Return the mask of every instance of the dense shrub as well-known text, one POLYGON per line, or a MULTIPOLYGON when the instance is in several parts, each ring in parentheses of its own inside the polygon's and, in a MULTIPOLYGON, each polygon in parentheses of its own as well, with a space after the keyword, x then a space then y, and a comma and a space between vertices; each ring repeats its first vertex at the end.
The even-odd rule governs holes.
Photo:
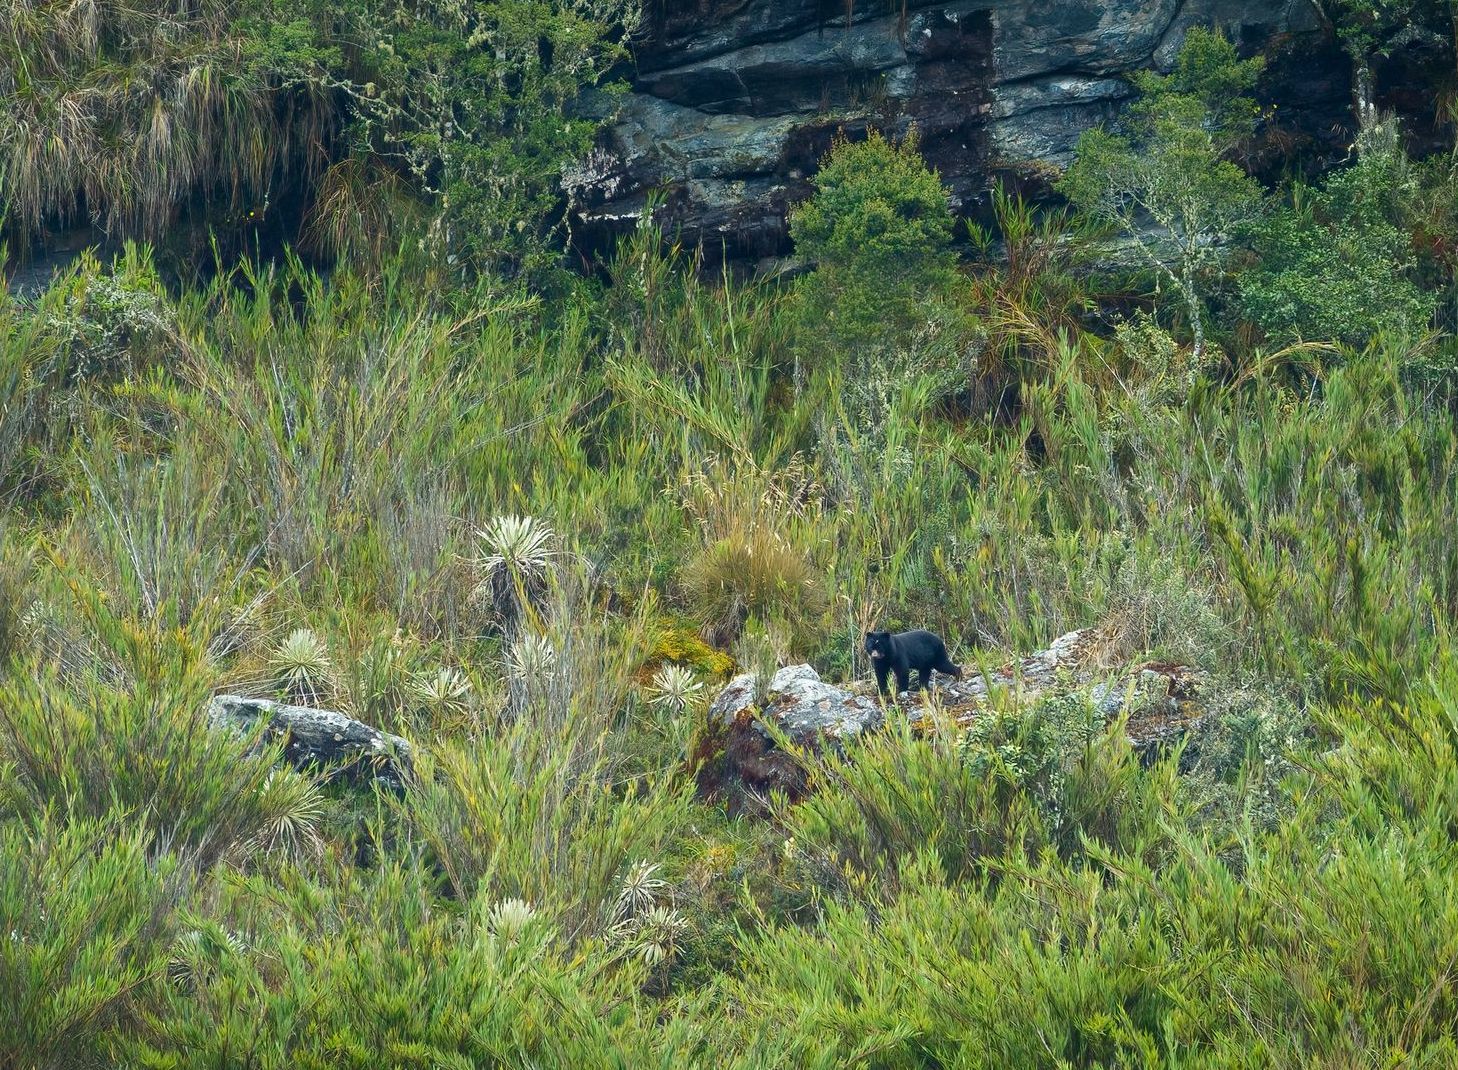
POLYGON ((927 168, 918 151, 915 131, 896 144, 874 131, 862 142, 840 141, 831 149, 815 179, 816 193, 791 212, 790 227, 797 253, 816 266, 799 287, 802 363, 813 373, 828 351, 851 363, 844 380, 851 384, 890 375, 893 383, 871 382, 871 390, 883 391, 916 372, 945 372, 956 369, 963 328, 949 301, 957 279, 948 194, 935 172, 927 168))
POLYGON ((221 1066, 340 1068, 388 1065, 423 1069, 448 1065, 633 1065, 632 1047, 621 1039, 632 1019, 630 977, 611 971, 609 954, 599 948, 578 956, 565 950, 551 916, 519 900, 478 897, 456 908, 436 900, 418 867, 398 864, 295 890, 296 898, 279 905, 261 886, 242 886, 230 895, 240 931, 210 925, 194 930, 182 941, 167 977, 155 985, 156 1010, 124 1049, 134 1065, 169 1070, 221 1066))
POLYGON ((1321 190, 1295 189, 1292 205, 1275 212, 1254 230, 1255 265, 1240 278, 1242 314, 1276 342, 1332 340, 1360 346, 1379 334, 1416 336, 1426 330, 1435 302, 1414 283, 1417 261, 1407 224, 1407 209, 1416 193, 1415 182, 1392 125, 1366 132, 1359 143, 1358 159, 1350 168, 1331 176, 1321 190))
POLYGON ((132 813, 118 809, 92 819, 44 809, 27 822, 0 815, 0 933, 0 1059, 5 1065, 50 1070, 103 1064, 108 1029, 125 1020, 137 989, 159 978, 166 966, 168 945, 186 883, 174 857, 158 852, 150 830, 132 813))
POLYGON ((212 669, 197 638, 110 616, 96 592, 82 588, 80 614, 90 633, 62 638, 69 646, 51 658, 20 659, 0 690, 0 752, 13 764, 29 810, 54 810, 99 820, 116 809, 153 830, 184 858, 205 865, 225 854, 250 852, 265 844, 311 840, 317 803, 309 782, 294 774, 273 774, 274 752, 248 756, 255 740, 212 729, 206 719, 212 669))

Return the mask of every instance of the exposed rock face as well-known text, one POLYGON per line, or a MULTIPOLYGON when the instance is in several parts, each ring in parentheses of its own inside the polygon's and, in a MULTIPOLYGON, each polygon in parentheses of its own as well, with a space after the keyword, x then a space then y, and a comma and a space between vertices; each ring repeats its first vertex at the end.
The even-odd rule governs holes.
POLYGON ((288 705, 264 699, 219 695, 210 703, 209 716, 213 724, 251 732, 261 721, 267 723, 264 740, 284 740, 284 755, 297 769, 328 769, 328 775, 363 783, 375 780, 394 790, 401 790, 411 774, 411 746, 405 739, 386 733, 334 711, 288 705))
MULTIPOLYGON (((762 709, 755 706, 757 678, 752 672, 735 677, 710 704, 707 727, 695 756, 700 795, 724 801, 732 813, 762 811, 771 792, 780 791, 793 800, 805 794, 808 778, 798 759, 776 742, 781 735, 798 748, 813 752, 882 727, 885 713, 874 697, 825 683, 809 664, 781 668, 770 682, 762 709)), ((1152 662, 1118 663, 1108 657, 1100 634, 1087 628, 1058 637, 1048 648, 989 672, 958 681, 936 675, 932 685, 940 717, 933 716, 922 694, 899 696, 914 725, 928 731, 969 726, 980 715, 993 691, 1011 691, 1019 702, 1030 702, 1043 691, 1056 685, 1083 689, 1109 720, 1128 712, 1129 743, 1148 761, 1168 745, 1199 729, 1205 718, 1196 701, 1198 673, 1185 666, 1152 662)))
POLYGON ((785 209, 809 191, 808 179, 839 128, 854 136, 872 125, 899 132, 916 123, 924 153, 951 188, 958 208, 966 211, 984 194, 996 169, 1035 171, 1066 162, 1081 131, 1113 115, 1130 92, 1124 73, 1170 63, 1190 25, 1219 25, 1248 51, 1274 51, 1270 89, 1291 115, 1333 96, 1345 103, 1345 83, 1281 76, 1281 56, 1298 60, 1324 48, 1310 0, 956 0, 937 3, 872 0, 684 0, 650 6, 650 27, 637 49, 633 90, 600 152, 567 182, 582 207, 580 229, 606 237, 635 222, 651 189, 664 191, 665 219, 713 250, 723 241, 732 257, 768 256, 786 251, 785 209))
POLYGON ((986 677, 979 675, 960 681, 935 680, 937 701, 963 727, 976 719, 992 690, 1009 690, 1027 702, 1046 689, 1059 684, 1087 689, 1090 698, 1110 721, 1128 710, 1130 717, 1127 729, 1130 742, 1145 758, 1152 758, 1164 746, 1186 736, 1202 724, 1205 718, 1196 701, 1199 675, 1187 666, 1160 662, 1110 663, 1097 632, 1088 628, 1059 636, 1044 650, 990 672, 986 677))
POLYGON ((758 676, 750 672, 735 677, 714 700, 708 711, 709 724, 698 755, 700 792, 707 797, 724 799, 732 812, 760 809, 773 791, 781 791, 793 799, 803 794, 807 782, 804 771, 794 757, 778 745, 774 736, 781 733, 796 746, 813 750, 845 740, 883 725, 883 711, 873 699, 825 683, 810 665, 782 667, 769 682, 763 709, 755 709, 758 676))

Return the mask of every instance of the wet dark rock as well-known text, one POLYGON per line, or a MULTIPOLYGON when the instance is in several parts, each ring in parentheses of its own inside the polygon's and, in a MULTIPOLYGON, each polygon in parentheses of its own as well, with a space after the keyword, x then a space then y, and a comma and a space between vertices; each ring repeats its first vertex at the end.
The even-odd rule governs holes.
POLYGON ((787 252, 786 210, 810 191, 809 179, 839 129, 854 137, 873 126, 899 133, 916 124, 925 155, 951 189, 958 211, 973 212, 999 172, 1038 179, 1068 161, 1080 132, 1115 115, 1131 91, 1124 76, 1137 69, 1170 65, 1190 25, 1218 25, 1248 52, 1265 51, 1270 59, 1269 88, 1287 117, 1325 135, 1350 98, 1346 84, 1326 61, 1312 67, 1305 58, 1326 48, 1320 25, 1308 0, 1127 0, 1048 3, 1037 0, 961 0, 896 4, 818 0, 691 0, 651 6, 648 25, 636 47, 632 90, 597 154, 566 182, 579 207, 578 234, 589 244, 605 242, 637 222, 651 190, 663 197, 662 221, 713 252, 750 260, 787 252))

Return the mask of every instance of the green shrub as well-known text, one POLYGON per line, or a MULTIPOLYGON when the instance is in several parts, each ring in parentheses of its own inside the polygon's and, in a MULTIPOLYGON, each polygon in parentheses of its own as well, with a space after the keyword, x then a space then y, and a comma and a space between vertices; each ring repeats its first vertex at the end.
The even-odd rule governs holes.
POLYGON ((1016 777, 1000 764, 995 770, 968 760, 954 733, 935 731, 920 737, 902 717, 894 719, 891 728, 854 747, 846 760, 829 756, 813 767, 814 793, 784 815, 795 852, 805 852, 808 863, 825 865, 831 874, 846 870, 862 877, 892 877, 923 850, 931 850, 951 880, 972 875, 983 855, 997 856, 1040 846, 1044 831, 1035 804, 1016 790, 1016 777))
POLYGON ((599 947, 569 952, 549 911, 483 894, 455 907, 440 901, 417 864, 399 860, 372 870, 342 871, 330 885, 297 884, 283 891, 256 884, 231 895, 240 930, 204 925, 181 944, 169 979, 154 986, 154 1008, 139 1031, 120 1039, 130 1065, 162 1070, 244 1065, 269 1070, 389 1066, 422 1070, 444 1066, 641 1066, 635 1051, 631 997, 637 973, 631 967, 614 969, 612 955, 599 947))
MULTIPOLYGON (((948 300, 957 280, 948 194, 937 175, 922 161, 915 132, 897 145, 873 130, 863 142, 838 141, 831 149, 814 180, 817 192, 790 213, 790 229, 798 253, 816 267, 798 286, 801 364, 809 374, 826 364, 827 352, 845 362, 873 349, 892 377, 907 378, 920 362, 936 371, 954 369, 960 355, 960 324, 948 300)), ((851 383, 863 378, 869 367, 859 367, 845 378, 851 383)))
POLYGON ((23 822, 0 814, 0 934, 0 1062, 7 1066, 54 1070, 107 1065, 105 1037, 112 1027, 129 1021, 138 1006, 140 990, 164 972, 175 909, 186 887, 176 858, 159 850, 150 830, 133 815, 117 810, 92 818, 66 819, 49 810, 23 822))
POLYGON ((35 313, 66 350, 68 376, 72 381, 95 380, 114 382, 145 373, 152 366, 176 360, 183 345, 175 313, 156 268, 151 248, 128 243, 124 251, 106 270, 91 252, 84 253, 73 267, 53 282, 35 313))
POLYGON ((1253 230, 1254 265, 1239 278, 1241 313, 1275 342, 1330 341, 1361 347, 1376 335, 1413 336, 1424 333, 1434 312, 1433 298, 1414 284, 1417 262, 1406 218, 1417 189, 1414 176, 1392 126, 1365 132, 1359 142, 1356 163, 1329 176, 1321 189, 1295 188, 1291 205, 1271 214, 1253 230))
POLYGON ((293 828, 308 839, 319 805, 301 777, 291 773, 272 773, 275 751, 248 756, 255 742, 208 724, 212 670, 197 636, 116 617, 103 606, 98 595, 76 579, 78 611, 91 628, 89 646, 63 651, 59 664, 41 659, 20 660, 0 687, 0 756, 13 763, 31 813, 57 808, 98 820, 115 809, 154 831, 169 846, 202 869, 226 854, 256 850, 260 844, 294 840, 293 828))

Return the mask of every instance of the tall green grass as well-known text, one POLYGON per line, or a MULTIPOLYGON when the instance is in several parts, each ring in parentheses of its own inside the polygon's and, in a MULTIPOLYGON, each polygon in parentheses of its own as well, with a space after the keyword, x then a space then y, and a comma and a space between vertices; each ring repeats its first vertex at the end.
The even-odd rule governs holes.
POLYGON ((1312 365, 1241 350, 1224 370, 1185 368, 1180 346, 1151 319, 1096 333, 1079 315, 1087 286, 1062 253, 1070 222, 1037 223, 1007 200, 999 224, 1016 255, 957 280, 951 302, 971 353, 965 382, 948 382, 944 333, 914 334, 870 355, 816 350, 789 281, 708 280, 648 227, 625 244, 607 276, 554 305, 497 284, 440 292, 399 262, 323 280, 297 262, 247 266, 174 296, 156 284, 143 249, 113 267, 84 262, 39 299, 0 301, 0 477, 7 497, 0 537, 0 847, 0 988, 11 1016, 0 1057, 24 1066, 655 1065, 1094 1066, 1445 1065, 1452 1060, 1454 728, 1450 633, 1458 565, 1452 531, 1458 440, 1442 396, 1413 388, 1414 348, 1389 340, 1312 365), (841 681, 864 675, 859 637, 872 625, 933 627, 963 663, 995 665, 1075 627, 1098 627, 1111 657, 1180 660, 1201 669, 1206 730, 1149 769, 1075 691, 1057 688, 1036 708, 998 700, 969 735, 890 728, 811 764, 812 795, 753 824, 693 801, 687 755, 704 704, 664 697, 711 696, 725 667, 765 670, 792 656, 841 681), (399 799, 317 785, 205 722, 208 699, 223 689, 332 705, 416 743, 416 778, 399 799), (527 568, 491 553, 506 516, 551 533, 527 568))

